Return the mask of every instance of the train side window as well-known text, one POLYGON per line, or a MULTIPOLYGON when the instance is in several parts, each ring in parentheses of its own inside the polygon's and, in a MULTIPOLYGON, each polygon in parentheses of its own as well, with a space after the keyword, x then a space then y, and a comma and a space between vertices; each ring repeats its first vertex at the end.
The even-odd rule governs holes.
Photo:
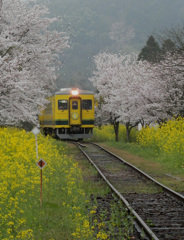
POLYGON ((68 108, 68 101, 66 100, 58 100, 58 110, 67 110, 68 108))
POLYGON ((45 109, 45 114, 48 115, 52 114, 52 102, 49 102, 46 108, 45 109))
POLYGON ((85 110, 91 110, 92 108, 92 100, 82 100, 82 109, 85 110))
POLYGON ((77 110, 78 108, 78 101, 72 101, 72 108, 73 110, 77 110))

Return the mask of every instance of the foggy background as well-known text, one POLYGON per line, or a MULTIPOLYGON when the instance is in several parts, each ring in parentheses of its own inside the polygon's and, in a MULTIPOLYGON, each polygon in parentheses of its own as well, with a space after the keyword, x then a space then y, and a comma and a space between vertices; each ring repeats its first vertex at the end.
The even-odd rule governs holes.
MULTIPOLYGON (((79 87, 83 89, 93 90, 92 83, 88 80, 92 75, 92 71, 94 68, 92 60, 94 56, 101 52, 105 51, 113 53, 122 53, 120 54, 135 52, 140 53, 141 50, 145 45, 148 38, 151 34, 155 34, 162 32, 164 29, 176 26, 179 24, 183 24, 184 8, 184 0, 129 0, 79 0, 40 0, 49 7, 52 16, 60 16, 63 21, 63 26, 70 36, 70 44, 71 48, 65 51, 65 53, 61 58, 63 66, 58 74, 57 85, 58 88, 73 87, 79 87)), ((61 26, 55 26, 58 28, 61 26)))

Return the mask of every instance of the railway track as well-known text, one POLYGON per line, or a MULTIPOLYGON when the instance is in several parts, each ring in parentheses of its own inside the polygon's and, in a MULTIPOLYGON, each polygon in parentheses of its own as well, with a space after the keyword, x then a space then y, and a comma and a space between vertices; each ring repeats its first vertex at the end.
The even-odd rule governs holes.
POLYGON ((184 240, 184 197, 161 184, 143 172, 127 162, 103 148, 95 144, 90 143, 78 144, 79 148, 98 171, 101 176, 115 193, 119 196, 126 206, 129 212, 134 215, 135 228, 140 232, 140 228, 143 234, 141 239, 166 240, 184 240))

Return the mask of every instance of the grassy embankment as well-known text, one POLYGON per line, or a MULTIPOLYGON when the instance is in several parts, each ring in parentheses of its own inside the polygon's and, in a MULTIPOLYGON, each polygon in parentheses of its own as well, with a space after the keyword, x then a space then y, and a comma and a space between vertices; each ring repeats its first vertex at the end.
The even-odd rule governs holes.
MULTIPOLYGON (((96 171, 85 162, 78 153, 78 160, 71 156, 71 150, 67 149, 67 144, 55 140, 51 138, 46 138, 40 134, 38 136, 38 148, 39 158, 43 158, 47 162, 47 166, 43 170, 43 204, 41 208, 40 203, 40 170, 36 164, 37 160, 36 156, 35 141, 35 136, 31 133, 27 133, 22 130, 6 128, 1 128, 0 131, 0 197, 0 239, 4 240, 17 239, 53 240, 78 239, 88 240, 93 239, 107 239, 111 236, 123 236, 127 239, 131 239, 132 223, 126 219, 125 212, 121 204, 115 199, 111 197, 107 198, 109 195, 109 190, 98 177, 96 171), (103 202, 108 203, 108 209, 104 206, 103 202), (118 219, 119 211, 122 215, 118 219)), ((76 150, 72 149, 74 155, 76 150)))
POLYGON ((119 142, 115 142, 115 138, 113 128, 112 126, 105 126, 100 129, 96 128, 94 131, 94 135, 92 140, 98 142, 103 142, 101 144, 107 147, 112 151, 131 163, 135 165, 155 178, 164 184, 165 184, 177 191, 183 191, 184 187, 184 123, 184 119, 180 118, 176 120, 171 120, 164 124, 159 128, 149 127, 144 128, 139 132, 136 130, 132 131, 131 136, 131 143, 126 143, 125 137, 126 135, 124 126, 120 126, 119 142))

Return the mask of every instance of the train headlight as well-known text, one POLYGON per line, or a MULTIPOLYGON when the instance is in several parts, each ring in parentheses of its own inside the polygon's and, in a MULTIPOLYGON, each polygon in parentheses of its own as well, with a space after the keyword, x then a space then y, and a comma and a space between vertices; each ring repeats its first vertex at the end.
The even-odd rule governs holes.
POLYGON ((77 89, 72 89, 71 93, 73 96, 77 96, 79 94, 79 90, 77 89))

